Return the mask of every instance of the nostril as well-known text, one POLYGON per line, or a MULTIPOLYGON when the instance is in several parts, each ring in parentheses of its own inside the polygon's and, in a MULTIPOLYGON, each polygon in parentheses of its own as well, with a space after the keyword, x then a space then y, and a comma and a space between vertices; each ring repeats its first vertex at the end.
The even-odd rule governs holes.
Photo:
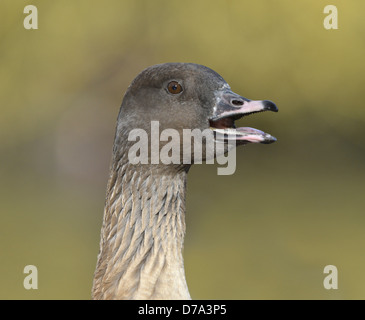
POLYGON ((236 106, 241 106, 245 103, 241 100, 237 100, 235 99, 231 101, 231 105, 232 104, 236 106))

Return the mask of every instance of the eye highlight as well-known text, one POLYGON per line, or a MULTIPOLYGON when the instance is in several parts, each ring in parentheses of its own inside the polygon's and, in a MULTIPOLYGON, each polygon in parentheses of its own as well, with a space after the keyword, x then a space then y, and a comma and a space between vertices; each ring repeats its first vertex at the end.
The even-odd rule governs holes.
POLYGON ((170 93, 174 94, 178 94, 182 92, 183 90, 182 86, 176 81, 171 81, 170 83, 169 81, 167 88, 170 93))

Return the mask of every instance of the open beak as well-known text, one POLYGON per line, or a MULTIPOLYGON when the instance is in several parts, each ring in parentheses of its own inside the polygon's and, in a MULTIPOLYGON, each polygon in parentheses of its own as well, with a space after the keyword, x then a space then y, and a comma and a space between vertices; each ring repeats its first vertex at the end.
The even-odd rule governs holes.
POLYGON ((212 117, 209 119, 210 127, 214 132, 216 140, 235 140, 237 144, 256 143, 262 143, 267 144, 275 142, 277 139, 269 134, 254 128, 246 127, 242 127, 236 128, 234 121, 250 114, 269 110, 272 111, 277 112, 278 110, 277 106, 272 102, 268 100, 250 100, 238 95, 230 90, 223 90, 216 93, 216 103, 212 117))

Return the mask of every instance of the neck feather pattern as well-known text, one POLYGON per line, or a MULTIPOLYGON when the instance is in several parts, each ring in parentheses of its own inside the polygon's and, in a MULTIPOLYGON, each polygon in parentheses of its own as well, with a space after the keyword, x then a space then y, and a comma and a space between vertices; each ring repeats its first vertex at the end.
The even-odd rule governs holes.
POLYGON ((182 254, 185 229, 185 189, 187 172, 182 168, 172 168, 168 166, 154 165, 133 165, 122 159, 114 161, 111 168, 111 173, 108 184, 101 237, 100 248, 93 286, 93 299, 190 299, 185 277, 182 254))

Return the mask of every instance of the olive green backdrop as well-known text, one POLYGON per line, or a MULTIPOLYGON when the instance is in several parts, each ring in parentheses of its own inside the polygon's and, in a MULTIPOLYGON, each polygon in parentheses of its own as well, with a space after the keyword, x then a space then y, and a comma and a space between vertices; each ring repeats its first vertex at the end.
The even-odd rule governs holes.
POLYGON ((248 145, 237 150, 237 170, 233 176, 217 176, 217 165, 195 165, 189 174, 187 200, 187 233, 184 252, 187 280, 193 299, 365 299, 365 103, 365 21, 365 2, 361 0, 343 1, 300 0, 212 1, 123 1, 66 0, 58 1, 34 0, 28 1, 0 0, 0 299, 89 299, 98 249, 106 185, 116 118, 123 95, 131 80, 145 67, 161 62, 193 62, 206 65, 220 73, 236 92, 250 99, 271 99, 279 106, 279 113, 264 113, 240 120, 237 125, 256 127, 277 136, 278 142, 271 145, 248 145), (25 30, 23 8, 28 3, 38 7, 39 30, 25 30), (39 290, 25 290, 23 268, 30 264, 38 267, 39 290), (337 5, 339 30, 325 30, 323 8, 329 4, 337 5), (338 290, 326 290, 323 286, 325 265, 335 265, 338 269, 338 290))

